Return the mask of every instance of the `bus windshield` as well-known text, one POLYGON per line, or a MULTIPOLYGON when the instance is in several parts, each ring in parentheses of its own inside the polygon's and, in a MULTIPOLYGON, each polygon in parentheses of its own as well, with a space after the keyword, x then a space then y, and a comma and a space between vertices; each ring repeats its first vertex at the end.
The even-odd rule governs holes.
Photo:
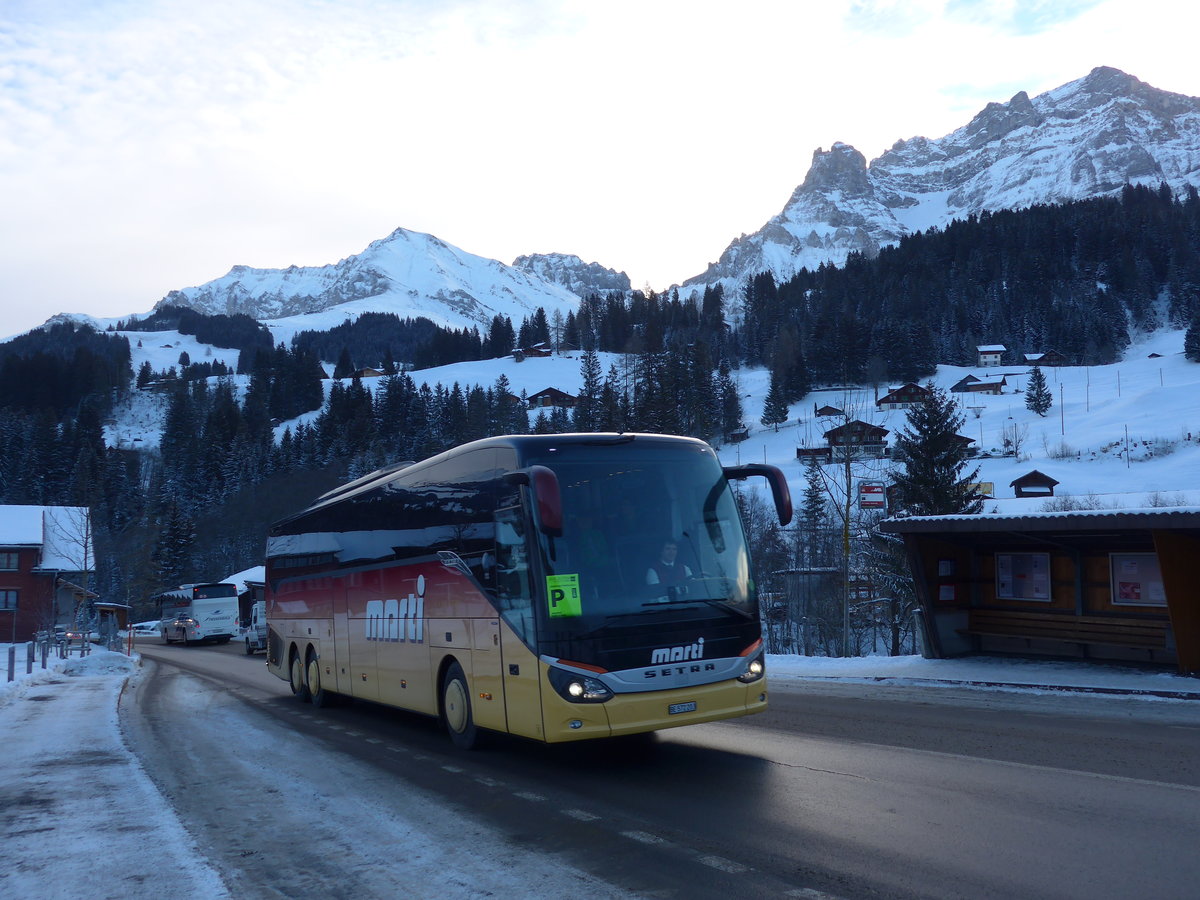
POLYGON ((561 537, 537 533, 545 583, 544 628, 562 635, 592 633, 609 625, 629 625, 634 618, 671 610, 675 618, 702 617, 756 618, 757 612, 745 539, 734 499, 714 452, 706 446, 641 441, 614 446, 569 443, 527 461, 550 467, 558 477, 562 499, 563 524, 561 537))

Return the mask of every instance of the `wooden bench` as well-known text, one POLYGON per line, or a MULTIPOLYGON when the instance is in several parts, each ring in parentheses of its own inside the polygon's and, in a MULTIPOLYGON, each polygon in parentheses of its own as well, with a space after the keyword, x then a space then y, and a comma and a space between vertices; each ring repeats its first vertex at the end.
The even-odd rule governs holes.
POLYGON ((1103 644, 1143 649, 1166 650, 1168 625, 1166 621, 1110 616, 1096 616, 989 609, 970 609, 967 627, 959 632, 972 635, 1061 641, 1080 644, 1103 644))

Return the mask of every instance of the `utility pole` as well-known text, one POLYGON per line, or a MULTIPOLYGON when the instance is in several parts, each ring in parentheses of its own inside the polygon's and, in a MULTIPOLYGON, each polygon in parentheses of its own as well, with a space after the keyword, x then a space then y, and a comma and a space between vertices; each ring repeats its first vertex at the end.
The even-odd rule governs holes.
MULTIPOLYGON (((843 523, 843 571, 844 593, 843 628, 843 658, 850 658, 850 609, 851 605, 850 568, 850 521, 852 497, 852 485, 848 428, 843 449, 844 453, 845 501, 843 523)), ((847 416, 847 426, 849 421, 847 416)))

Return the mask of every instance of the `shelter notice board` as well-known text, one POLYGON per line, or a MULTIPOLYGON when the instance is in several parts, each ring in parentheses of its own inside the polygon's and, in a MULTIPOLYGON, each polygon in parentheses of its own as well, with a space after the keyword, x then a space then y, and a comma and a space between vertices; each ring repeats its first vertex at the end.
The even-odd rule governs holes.
POLYGON ((996 595, 998 599, 1014 599, 1044 601, 1050 601, 1049 553, 1013 553, 1011 554, 996 554, 996 595))
POLYGON ((1110 557, 1112 600, 1117 605, 1144 605, 1166 606, 1166 598, 1161 573, 1156 553, 1112 553, 1110 557))

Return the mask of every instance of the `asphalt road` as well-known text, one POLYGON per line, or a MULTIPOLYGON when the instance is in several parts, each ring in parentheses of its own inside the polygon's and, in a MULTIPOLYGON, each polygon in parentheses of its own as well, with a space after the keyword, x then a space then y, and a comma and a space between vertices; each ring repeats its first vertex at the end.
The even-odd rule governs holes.
MULTIPOLYGON (((296 702, 283 682, 266 673, 262 655, 247 658, 239 647, 162 647, 150 641, 137 648, 159 664, 139 689, 131 741, 156 773, 179 756, 221 767, 219 730, 235 711, 270 724, 273 746, 316 752, 381 776, 361 780, 372 802, 409 804, 408 786, 500 833, 513 850, 568 861, 616 889, 653 897, 851 897, 1192 898, 1200 877, 1200 703, 881 685, 772 684, 770 711, 749 719, 667 731, 647 740, 548 746, 497 736, 481 753, 457 753, 432 720, 361 703, 321 711, 296 702), (196 697, 195 704, 178 702, 183 684, 196 697)), ((165 788, 184 819, 244 896, 299 896, 318 889, 335 896, 377 896, 370 881, 353 882, 327 851, 313 875, 313 840, 279 839, 261 862, 244 852, 270 821, 272 833, 303 829, 315 810, 355 803, 341 784, 336 795, 321 790, 326 774, 314 769, 309 789, 261 799, 265 806, 251 813, 180 788, 165 788), (294 891, 271 886, 270 873, 298 869, 311 873, 294 891)))

